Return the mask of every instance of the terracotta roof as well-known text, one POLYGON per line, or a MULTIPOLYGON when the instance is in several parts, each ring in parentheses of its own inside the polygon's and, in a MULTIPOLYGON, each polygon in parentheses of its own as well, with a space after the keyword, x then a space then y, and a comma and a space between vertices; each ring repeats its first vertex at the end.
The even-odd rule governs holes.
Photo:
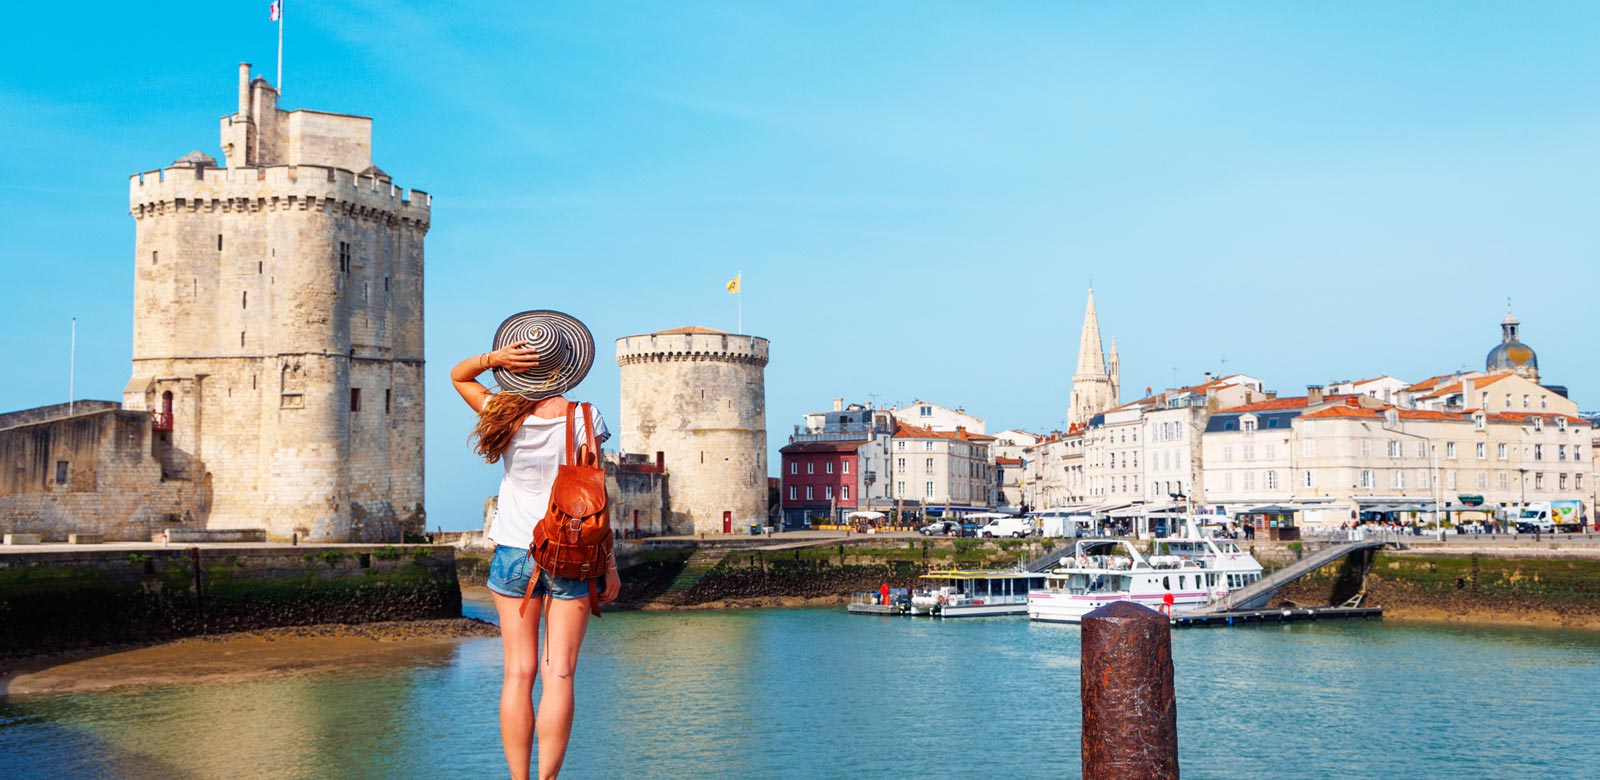
MULTIPOLYGON (((1440 388, 1422 397, 1422 399, 1430 399, 1444 397, 1463 392, 1465 381, 1458 381, 1440 388)), ((1475 390, 1484 388, 1506 378, 1515 375, 1511 372, 1500 373, 1477 377, 1470 380, 1474 385, 1475 390)))
POLYGON ((727 334, 726 331, 696 326, 687 326, 683 327, 660 331, 656 331, 653 335, 677 334, 727 334))
MULTIPOLYGON (((1308 405, 1308 397, 1295 397, 1281 398, 1266 400, 1220 410, 1217 414, 1228 414, 1267 411, 1280 411, 1303 408, 1308 405)), ((1337 398, 1340 396, 1333 396, 1329 398, 1337 398)))
POLYGON ((786 454, 793 454, 839 452, 854 452, 862 445, 867 444, 870 440, 852 440, 848 441, 827 441, 791 443, 781 448, 779 453, 786 454))
POLYGON ((998 465, 1021 465, 1022 461, 1022 458, 1002 457, 996 457, 994 462, 998 465))
MULTIPOLYGON (((1306 419, 1382 419, 1387 411, 1396 407, 1354 407, 1342 405, 1332 405, 1302 415, 1306 419)), ((1557 413, 1511 412, 1507 413, 1489 413, 1485 416, 1489 422, 1506 423, 1528 423, 1534 418, 1542 418, 1548 421, 1564 418, 1571 424, 1586 426, 1590 422, 1584 418, 1557 413)), ((1403 420, 1470 422, 1477 409, 1460 412, 1445 412, 1428 410, 1398 409, 1398 417, 1403 420)))
POLYGON ((935 431, 931 429, 915 426, 902 422, 897 422, 897 428, 892 438, 914 438, 927 439, 932 438, 947 439, 980 443, 993 441, 994 437, 981 434, 972 433, 965 430, 955 431, 935 431))

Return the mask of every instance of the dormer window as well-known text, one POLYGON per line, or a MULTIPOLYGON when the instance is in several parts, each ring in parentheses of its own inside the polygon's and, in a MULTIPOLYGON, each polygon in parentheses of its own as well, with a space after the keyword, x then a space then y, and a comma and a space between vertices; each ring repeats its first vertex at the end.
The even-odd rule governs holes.
POLYGON ((1557 418, 1557 425, 1559 430, 1563 431, 1567 431, 1567 421, 1565 417, 1557 418))
POLYGON ((1480 411, 1473 414, 1473 422, 1475 430, 1482 431, 1486 429, 1486 414, 1480 411))
POLYGON ((1535 431, 1543 431, 1543 419, 1538 417, 1533 418, 1533 426, 1535 431))

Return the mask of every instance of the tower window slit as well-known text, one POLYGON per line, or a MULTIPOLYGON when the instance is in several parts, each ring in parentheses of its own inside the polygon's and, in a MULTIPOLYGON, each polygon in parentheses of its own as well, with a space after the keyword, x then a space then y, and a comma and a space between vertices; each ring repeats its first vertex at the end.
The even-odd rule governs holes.
POLYGON ((151 251, 152 266, 158 264, 159 260, 159 251, 151 251))
POLYGON ((360 388, 350 388, 350 412, 359 412, 361 404, 361 392, 360 388))
POLYGON ((245 342, 246 332, 242 331, 240 335, 240 346, 241 348, 245 346, 245 342))
POLYGON ((242 309, 248 309, 248 291, 242 291, 242 309))
POLYGON ((217 248, 220 252, 223 248, 223 235, 218 233, 217 238, 217 248))
POLYGON ((392 407, 392 389, 385 389, 385 397, 384 406, 385 414, 391 413, 392 407))

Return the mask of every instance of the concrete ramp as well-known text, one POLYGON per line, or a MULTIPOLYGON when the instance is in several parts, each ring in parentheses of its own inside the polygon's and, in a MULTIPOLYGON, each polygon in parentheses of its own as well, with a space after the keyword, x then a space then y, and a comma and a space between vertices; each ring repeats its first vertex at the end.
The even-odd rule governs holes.
POLYGON ((1249 585, 1205 606, 1190 610, 1185 610, 1180 614, 1201 615, 1233 611, 1262 609, 1280 589, 1312 572, 1349 555, 1385 546, 1386 542, 1379 540, 1333 543, 1316 550, 1297 561, 1249 585))

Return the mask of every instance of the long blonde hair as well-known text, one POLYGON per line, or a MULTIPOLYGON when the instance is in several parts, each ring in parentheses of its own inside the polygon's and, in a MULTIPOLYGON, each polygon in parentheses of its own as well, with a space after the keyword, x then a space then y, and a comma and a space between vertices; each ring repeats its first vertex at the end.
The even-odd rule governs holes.
POLYGON ((509 447, 513 437, 528 415, 532 413, 539 402, 508 392, 501 392, 491 395, 481 411, 476 425, 468 440, 475 441, 475 452, 491 464, 497 463, 509 447))

